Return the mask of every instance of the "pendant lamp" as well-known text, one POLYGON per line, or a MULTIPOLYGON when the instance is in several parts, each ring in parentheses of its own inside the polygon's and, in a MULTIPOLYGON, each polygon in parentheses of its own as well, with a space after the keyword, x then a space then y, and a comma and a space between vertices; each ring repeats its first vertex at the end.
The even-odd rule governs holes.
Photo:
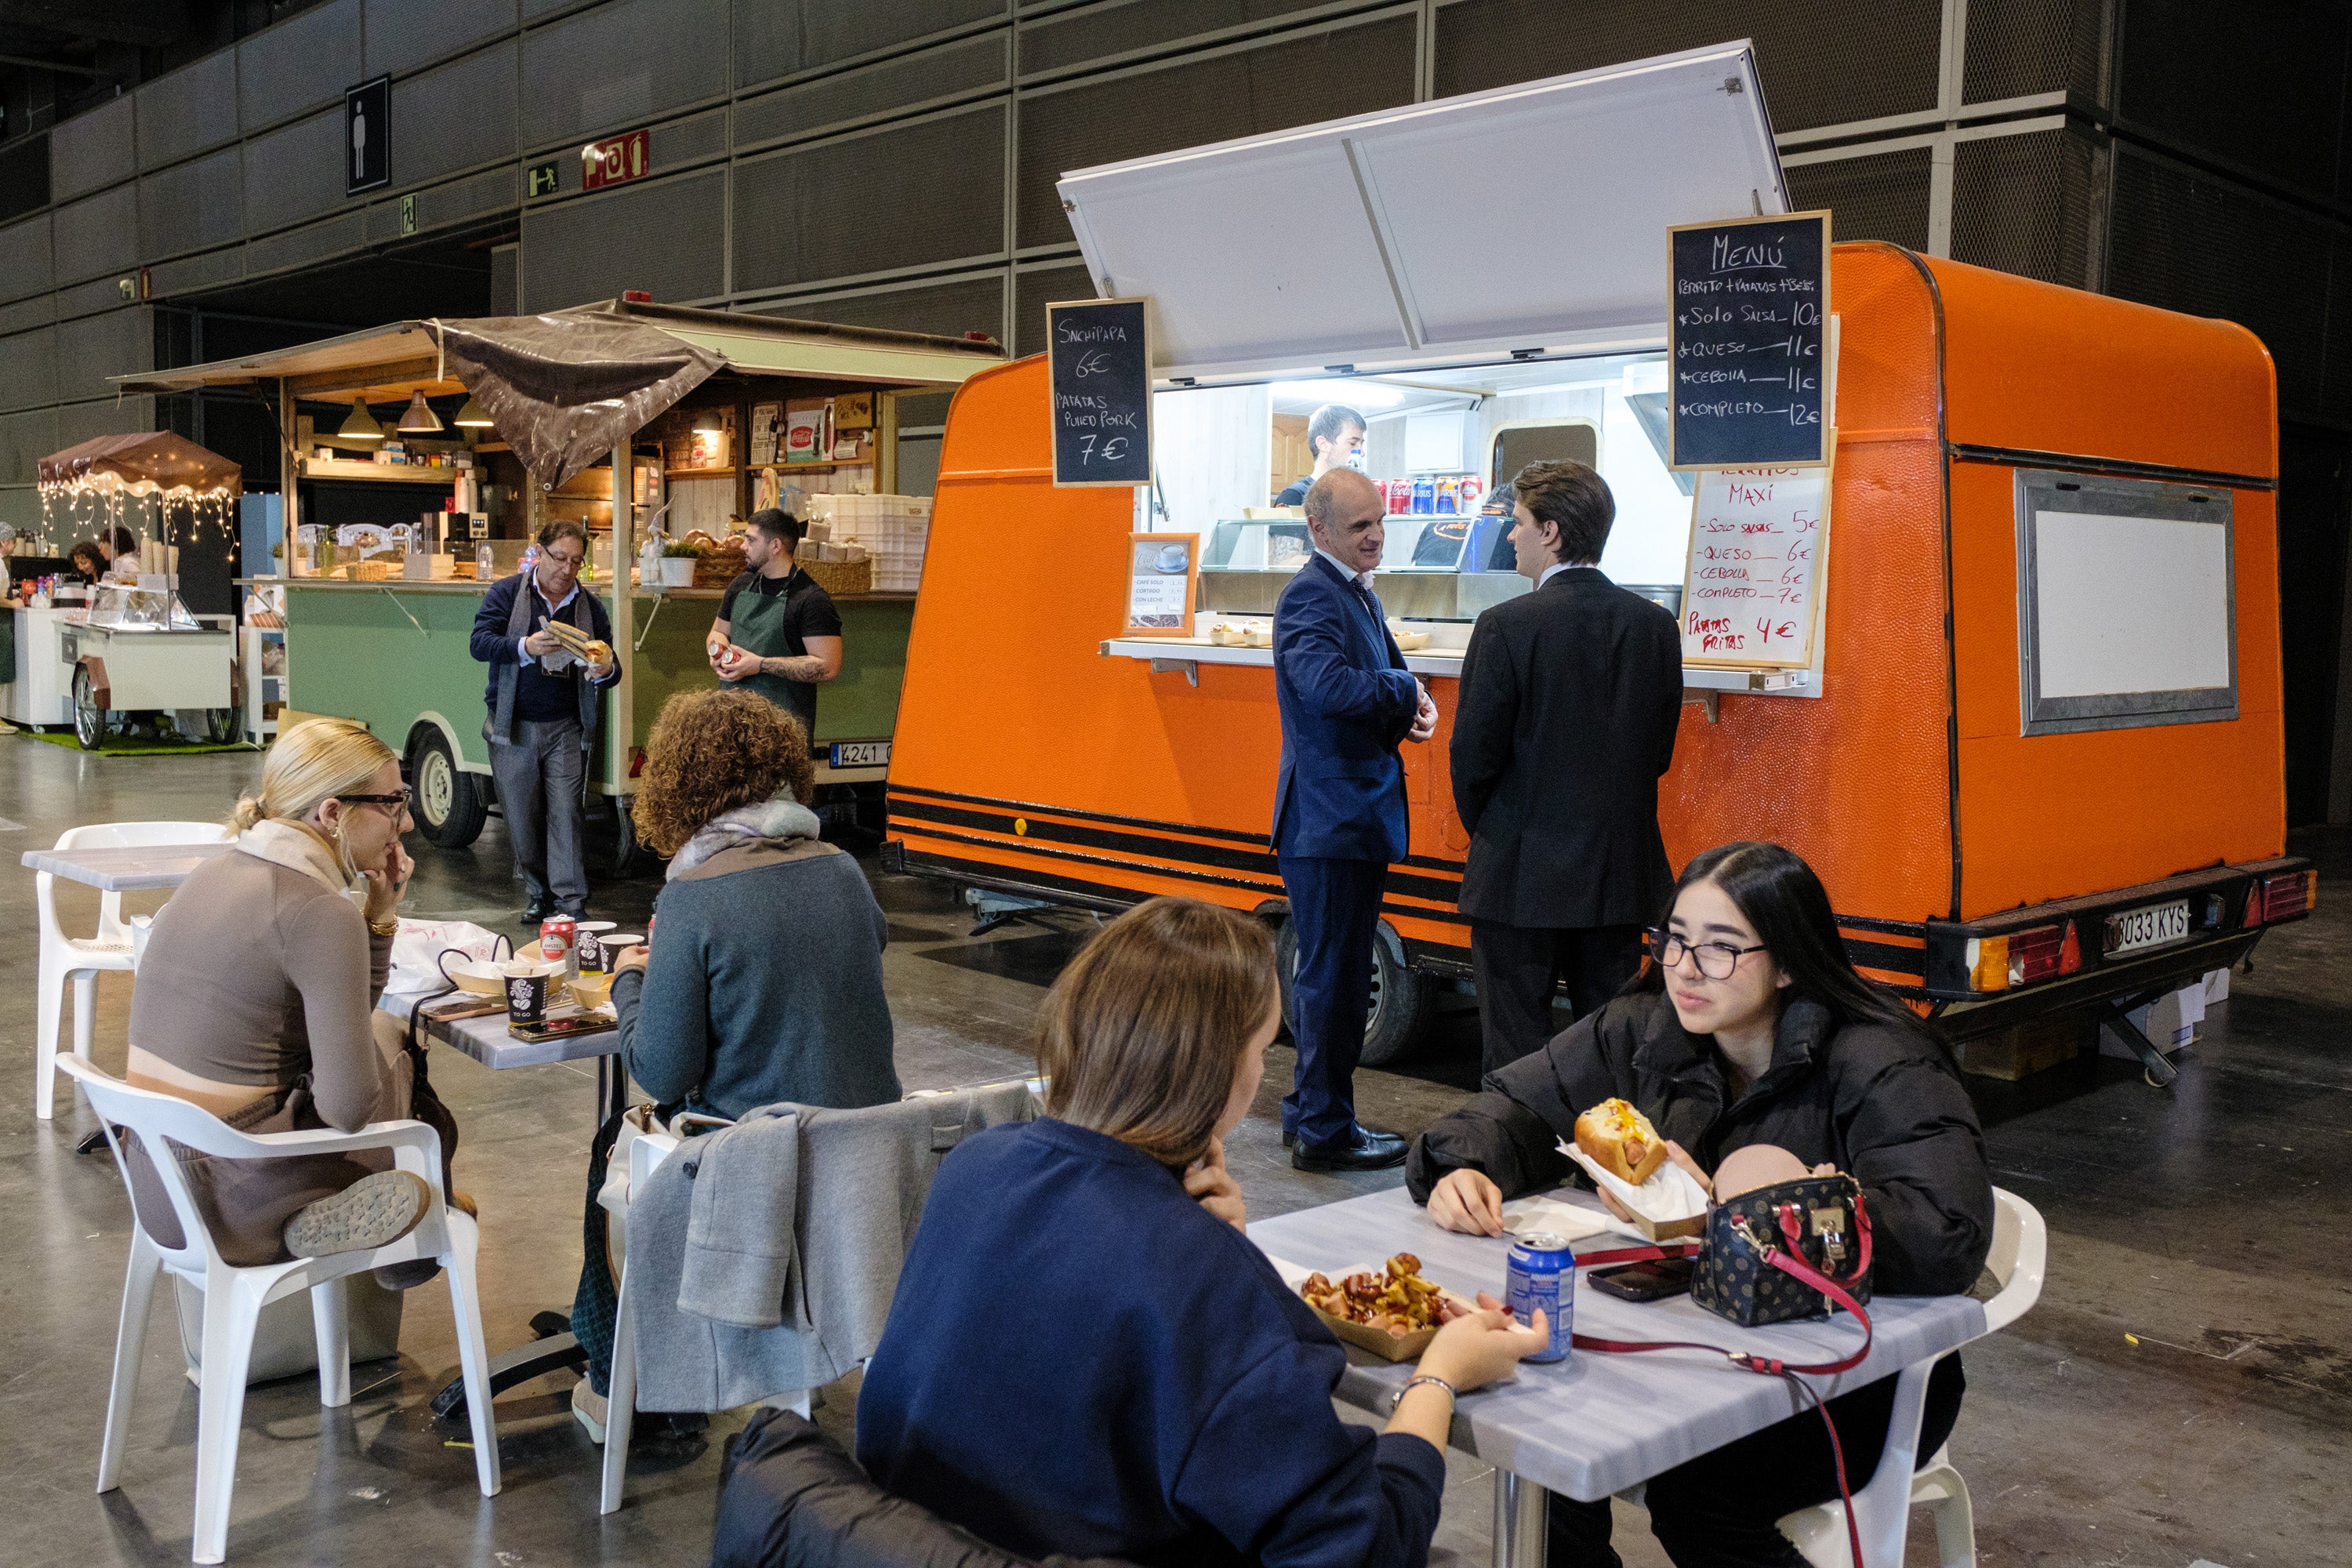
POLYGON ((338 439, 359 442, 374 442, 383 440, 383 431, 372 415, 364 399, 361 398, 354 400, 352 413, 338 431, 338 439))
POLYGON ((495 423, 477 399, 470 395, 454 417, 454 422, 458 427, 474 428, 492 428, 495 423))
POLYGON ((402 434, 435 434, 443 432, 443 422, 425 402, 423 393, 419 390, 413 393, 410 404, 399 418, 396 428, 402 434))

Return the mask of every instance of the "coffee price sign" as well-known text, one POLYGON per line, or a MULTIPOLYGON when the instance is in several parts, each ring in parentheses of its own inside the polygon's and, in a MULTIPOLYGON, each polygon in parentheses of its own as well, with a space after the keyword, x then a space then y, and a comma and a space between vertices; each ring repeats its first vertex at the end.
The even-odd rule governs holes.
POLYGON ((1047 304, 1050 383, 1055 486, 1139 486, 1151 482, 1151 361, 1147 298, 1131 297, 1047 304))
POLYGON ((1829 276, 1831 213, 1822 211, 1670 227, 1670 466, 1676 470, 1822 464, 1829 461, 1832 415, 1829 276))

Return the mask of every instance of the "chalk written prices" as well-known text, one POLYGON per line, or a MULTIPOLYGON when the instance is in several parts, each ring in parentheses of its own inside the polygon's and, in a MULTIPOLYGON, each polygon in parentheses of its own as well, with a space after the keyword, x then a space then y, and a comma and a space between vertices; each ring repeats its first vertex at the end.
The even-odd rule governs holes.
POLYGON ((1803 216, 1675 228, 1671 235, 1673 435, 1675 464, 1685 468, 1759 462, 1812 463, 1824 459, 1824 327, 1827 307, 1826 215, 1803 216))
POLYGON ((1055 484, 1131 484, 1150 482, 1150 368, 1145 301, 1137 298, 1048 305, 1048 333, 1055 484))
POLYGON ((1687 662, 1748 666, 1791 666, 1810 663, 1823 541, 1824 501, 1829 470, 1822 468, 1763 467, 1704 470, 1698 475, 1683 606, 1684 653, 1687 662))

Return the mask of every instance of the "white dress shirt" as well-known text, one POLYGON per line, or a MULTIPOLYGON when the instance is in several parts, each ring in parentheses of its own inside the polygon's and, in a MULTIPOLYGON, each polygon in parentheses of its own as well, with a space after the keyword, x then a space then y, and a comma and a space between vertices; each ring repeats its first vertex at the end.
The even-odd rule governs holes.
POLYGON ((1318 546, 1315 552, 1329 563, 1346 577, 1354 582, 1356 585, 1367 592, 1370 591, 1375 569, 1360 572, 1349 565, 1328 551, 1318 546))

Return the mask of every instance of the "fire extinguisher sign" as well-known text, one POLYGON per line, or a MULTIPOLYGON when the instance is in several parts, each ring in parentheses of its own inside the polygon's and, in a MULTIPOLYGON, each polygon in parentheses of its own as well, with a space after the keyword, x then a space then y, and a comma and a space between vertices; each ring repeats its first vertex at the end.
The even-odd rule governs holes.
POLYGON ((585 145, 582 150, 583 189, 592 190, 644 177, 650 170, 649 131, 642 129, 585 145))

